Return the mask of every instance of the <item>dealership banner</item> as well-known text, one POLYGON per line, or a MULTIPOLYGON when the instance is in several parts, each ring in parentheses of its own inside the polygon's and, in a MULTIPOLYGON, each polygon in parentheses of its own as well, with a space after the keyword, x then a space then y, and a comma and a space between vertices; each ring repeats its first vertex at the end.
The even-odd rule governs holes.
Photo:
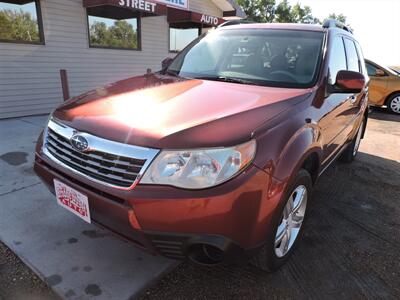
POLYGON ((189 8, 189 0, 153 0, 154 2, 158 2, 166 5, 179 8, 188 10, 189 8))

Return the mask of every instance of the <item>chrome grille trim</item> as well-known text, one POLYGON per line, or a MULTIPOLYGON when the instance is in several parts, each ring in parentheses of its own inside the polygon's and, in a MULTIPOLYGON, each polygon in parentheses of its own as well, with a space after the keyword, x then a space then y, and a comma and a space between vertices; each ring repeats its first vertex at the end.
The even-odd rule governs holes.
POLYGON ((120 189, 127 190, 133 189, 139 181, 150 164, 159 152, 159 150, 124 144, 108 140, 86 133, 79 132, 79 135, 84 136, 87 140, 90 146, 89 152, 80 152, 73 148, 69 142, 72 136, 78 132, 74 129, 63 124, 51 118, 45 131, 43 150, 45 155, 58 164, 79 175, 98 183, 120 189))
MULTIPOLYGON (((50 138, 48 138, 47 143, 47 147, 51 152, 56 153, 61 156, 70 159, 82 160, 82 157, 78 157, 75 153, 77 152, 75 151, 69 153, 64 149, 61 148, 54 144, 56 143, 50 138), (62 153, 57 153, 57 152, 61 152, 62 153)), ((109 170, 115 172, 121 173, 122 169, 110 166, 112 167, 106 167, 102 165, 102 164, 98 162, 90 161, 90 159, 87 160, 85 160, 85 164, 87 164, 89 168, 90 167, 96 167, 100 169, 109 170)), ((140 171, 135 173, 126 171, 124 169, 124 173, 131 175, 136 176, 140 173, 141 166, 140 166, 139 170, 140 171)), ((88 155, 81 155, 85 157, 91 157, 88 155)))

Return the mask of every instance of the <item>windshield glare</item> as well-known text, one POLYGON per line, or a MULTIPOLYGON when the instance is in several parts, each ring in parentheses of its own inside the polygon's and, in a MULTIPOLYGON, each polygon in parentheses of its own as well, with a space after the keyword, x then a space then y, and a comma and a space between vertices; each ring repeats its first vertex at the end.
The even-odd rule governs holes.
POLYGON ((204 37, 197 40, 179 54, 166 71, 183 77, 221 80, 221 78, 243 80, 243 83, 250 83, 269 86, 306 88, 312 86, 316 78, 322 50, 323 38, 323 32, 288 30, 264 29, 226 29, 212 31, 204 37))

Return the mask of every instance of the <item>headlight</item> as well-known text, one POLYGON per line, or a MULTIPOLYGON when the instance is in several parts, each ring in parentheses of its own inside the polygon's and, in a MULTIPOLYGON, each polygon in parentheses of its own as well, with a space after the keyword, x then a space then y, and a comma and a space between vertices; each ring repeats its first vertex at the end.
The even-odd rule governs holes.
POLYGON ((152 184, 169 185, 189 189, 201 189, 211 187, 223 183, 236 175, 248 165, 253 160, 256 150, 256 142, 252 139, 251 141, 234 147, 191 150, 171 151, 170 150, 162 151, 152 163, 139 183, 144 184, 152 184))

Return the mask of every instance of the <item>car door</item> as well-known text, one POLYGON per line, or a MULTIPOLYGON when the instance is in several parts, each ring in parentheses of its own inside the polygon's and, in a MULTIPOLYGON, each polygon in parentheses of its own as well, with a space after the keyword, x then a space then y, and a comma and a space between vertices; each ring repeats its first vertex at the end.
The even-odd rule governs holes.
MULTIPOLYGON (((319 122, 323 137, 324 143, 324 150, 323 165, 328 164, 335 156, 345 141, 345 136, 344 132, 348 126, 351 116, 348 115, 351 103, 350 102, 351 94, 335 93, 329 93, 326 97, 320 109, 320 112, 322 116, 319 122)), ((337 73, 342 70, 347 70, 347 63, 344 42, 342 36, 336 35, 331 40, 330 52, 328 66, 328 84, 331 85, 335 84, 337 73)))
POLYGON ((370 104, 377 105, 379 106, 384 104, 385 99, 387 94, 388 84, 388 76, 385 71, 377 66, 370 63, 371 62, 366 62, 367 71, 370 78, 369 91, 369 100, 370 104))

